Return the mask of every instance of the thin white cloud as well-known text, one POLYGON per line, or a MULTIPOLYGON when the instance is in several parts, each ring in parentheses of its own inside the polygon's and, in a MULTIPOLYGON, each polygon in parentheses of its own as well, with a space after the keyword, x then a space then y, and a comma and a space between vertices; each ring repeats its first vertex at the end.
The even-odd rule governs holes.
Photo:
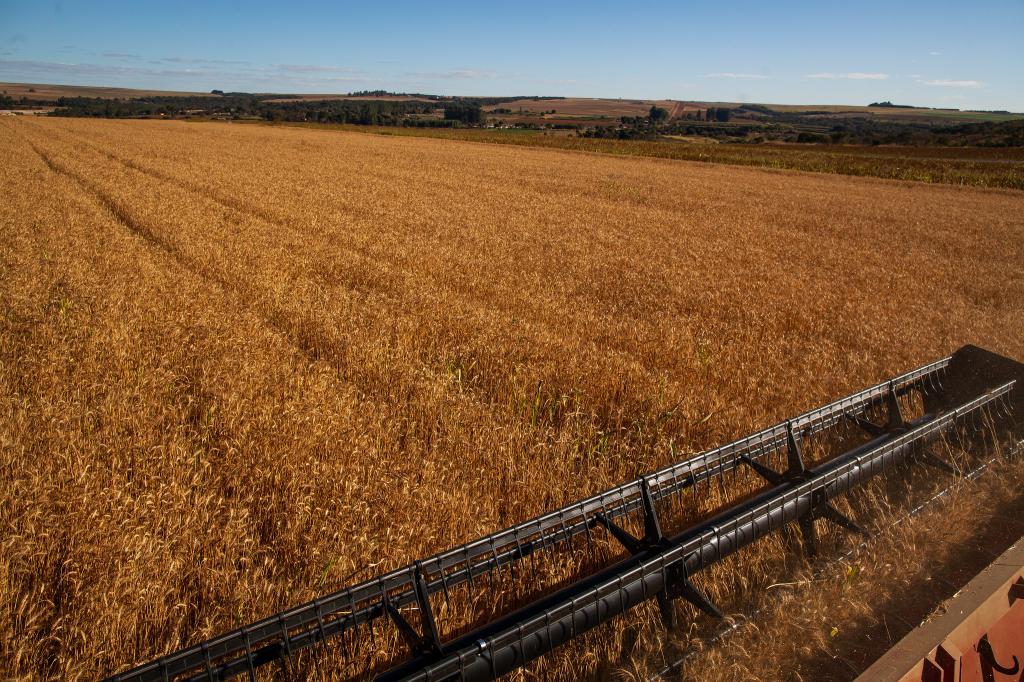
POLYGON ((467 80, 476 79, 492 79, 499 78, 499 74, 494 72, 474 69, 458 69, 454 70, 441 72, 411 72, 406 75, 416 78, 431 79, 463 79, 467 80))
POLYGON ((240 67, 212 70, 207 66, 190 67, 174 61, 174 69, 161 62, 163 68, 132 65, 0 59, 0 75, 17 80, 28 79, 40 79, 36 82, 58 82, 67 78, 97 81, 126 80, 161 80, 172 79, 185 88, 191 90, 202 84, 222 85, 237 84, 247 87, 259 86, 282 92, 297 88, 323 89, 335 84, 344 84, 347 89, 354 84, 368 84, 381 82, 379 78, 363 74, 330 72, 285 70, 277 67, 240 67))
POLYGON ((337 73, 350 74, 357 72, 351 68, 343 67, 317 65, 295 64, 275 64, 274 68, 290 73, 323 73, 328 74, 337 73))
POLYGON ((826 72, 822 73, 809 74, 805 76, 806 78, 817 79, 838 79, 861 80, 886 80, 890 78, 889 74, 883 73, 871 73, 857 72, 839 73, 826 72))
POLYGON ((320 76, 312 79, 300 80, 289 80, 288 82, 294 84, 338 83, 369 83, 384 82, 380 78, 365 76, 362 75, 358 76, 320 76))
POLYGON ((497 78, 499 75, 493 72, 470 69, 464 69, 462 70, 455 70, 447 72, 440 76, 444 78, 459 79, 486 79, 497 78))
POLYGON ((941 52, 937 51, 930 51, 928 54, 932 56, 937 56, 941 55, 941 52))
POLYGON ((939 79, 935 79, 933 80, 919 80, 918 82, 928 86, 945 87, 968 88, 976 88, 981 87, 985 84, 981 81, 975 80, 961 80, 939 79))
POLYGON ((703 77, 710 78, 746 79, 767 79, 771 77, 762 74, 727 72, 718 72, 716 73, 709 73, 703 77))
POLYGON ((152 69, 126 66, 70 62, 53 62, 33 60, 0 60, 0 72, 16 72, 30 74, 55 74, 66 75, 71 74, 93 76, 193 76, 196 72, 190 69, 152 69))
POLYGON ((174 56, 172 57, 164 57, 159 60, 165 62, 179 64, 196 64, 219 65, 242 65, 251 63, 246 61, 210 59, 174 56))
POLYGON ((573 79, 535 79, 531 81, 536 84, 553 86, 576 85, 580 83, 581 81, 573 79))

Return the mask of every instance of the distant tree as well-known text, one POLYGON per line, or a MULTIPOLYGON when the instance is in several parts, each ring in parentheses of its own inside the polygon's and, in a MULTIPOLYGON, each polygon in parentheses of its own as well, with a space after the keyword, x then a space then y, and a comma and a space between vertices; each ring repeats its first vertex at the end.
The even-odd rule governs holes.
POLYGON ((884 101, 882 102, 872 102, 867 106, 872 107, 903 108, 908 109, 918 108, 911 105, 899 105, 895 104, 890 101, 884 101))
POLYGON ((731 109, 727 108, 717 108, 715 111, 715 120, 719 122, 728 122, 731 118, 731 109))
POLYGON ((667 121, 669 117, 669 113, 667 109, 653 105, 652 105, 649 111, 648 118, 651 122, 656 124, 662 122, 667 121))
POLYGON ((446 120, 457 121, 467 124, 479 124, 484 122, 485 116, 481 107, 476 104, 472 104, 454 102, 445 106, 444 111, 444 117, 446 120))

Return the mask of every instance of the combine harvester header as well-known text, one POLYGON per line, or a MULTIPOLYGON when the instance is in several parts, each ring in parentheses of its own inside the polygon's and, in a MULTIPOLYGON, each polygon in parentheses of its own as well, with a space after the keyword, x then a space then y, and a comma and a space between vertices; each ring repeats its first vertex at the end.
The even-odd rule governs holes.
POLYGON ((692 576, 761 538, 794 523, 799 527, 806 551, 812 555, 818 546, 814 520, 821 519, 852 532, 865 532, 833 506, 832 500, 897 464, 914 460, 954 473, 955 468, 925 448, 945 435, 1015 444, 1024 436, 1024 364, 968 345, 956 353, 726 445, 713 449, 570 505, 264 619, 109 678, 119 682, 155 680, 224 680, 275 663, 284 666, 314 645, 329 646, 337 664, 383 680, 492 680, 516 669, 647 600, 657 599, 665 626, 674 627, 674 599, 684 599, 714 618, 721 612, 692 582, 692 576), (471 613, 466 626, 441 628, 434 603, 461 590, 469 594, 466 604, 499 602, 496 585, 505 570, 522 584, 537 560, 562 556, 588 556, 595 569, 553 591, 538 584, 513 607, 493 617, 471 613), (702 488, 736 498, 671 534, 665 529, 688 513, 681 495, 702 488), (400 634, 405 651, 395 651, 389 669, 379 669, 370 661, 368 641, 387 629, 400 634), (593 545, 611 541, 627 554, 600 562, 593 545), (809 448, 846 448, 809 466, 809 448))

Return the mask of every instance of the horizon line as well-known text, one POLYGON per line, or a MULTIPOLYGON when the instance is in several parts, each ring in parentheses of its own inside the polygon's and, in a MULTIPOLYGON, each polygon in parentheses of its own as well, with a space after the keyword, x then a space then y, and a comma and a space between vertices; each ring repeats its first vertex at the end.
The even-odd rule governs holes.
MULTIPOLYGON (((744 100, 718 100, 680 99, 668 97, 614 97, 602 96, 520 94, 514 96, 519 99, 544 98, 640 101, 653 103, 660 101, 706 103, 711 104, 749 104, 771 106, 812 106, 833 107, 840 106, 867 107, 871 104, 858 104, 843 102, 826 103, 822 102, 775 102, 744 100)), ((169 90, 161 88, 137 87, 91 84, 87 85, 67 83, 15 81, 0 81, 0 85, 39 86, 45 87, 50 86, 85 89, 103 89, 174 94, 179 95, 214 95, 213 90, 169 90)), ((221 92, 257 95, 294 95, 331 97, 358 96, 351 92, 253 91, 231 90, 222 90, 218 88, 221 92)), ((475 98, 486 99, 513 97, 513 95, 493 95, 451 94, 447 95, 425 92, 400 92, 382 88, 363 91, 364 92, 382 91, 391 95, 405 95, 409 96, 422 95, 468 99, 475 98)), ((895 108, 907 108, 984 113, 994 112, 1024 115, 1024 113, 1007 110, 980 109, 949 107, 939 107, 910 104, 894 104, 895 108)))

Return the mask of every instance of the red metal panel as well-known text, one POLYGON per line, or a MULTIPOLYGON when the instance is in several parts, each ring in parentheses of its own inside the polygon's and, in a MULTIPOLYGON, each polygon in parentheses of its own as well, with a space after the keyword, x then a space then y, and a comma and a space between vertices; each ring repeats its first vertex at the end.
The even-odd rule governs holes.
POLYGON ((881 682, 887 680, 906 682, 1024 682, 1024 541, 1020 541, 975 578, 947 606, 946 613, 909 634, 859 678, 857 682, 881 682))

